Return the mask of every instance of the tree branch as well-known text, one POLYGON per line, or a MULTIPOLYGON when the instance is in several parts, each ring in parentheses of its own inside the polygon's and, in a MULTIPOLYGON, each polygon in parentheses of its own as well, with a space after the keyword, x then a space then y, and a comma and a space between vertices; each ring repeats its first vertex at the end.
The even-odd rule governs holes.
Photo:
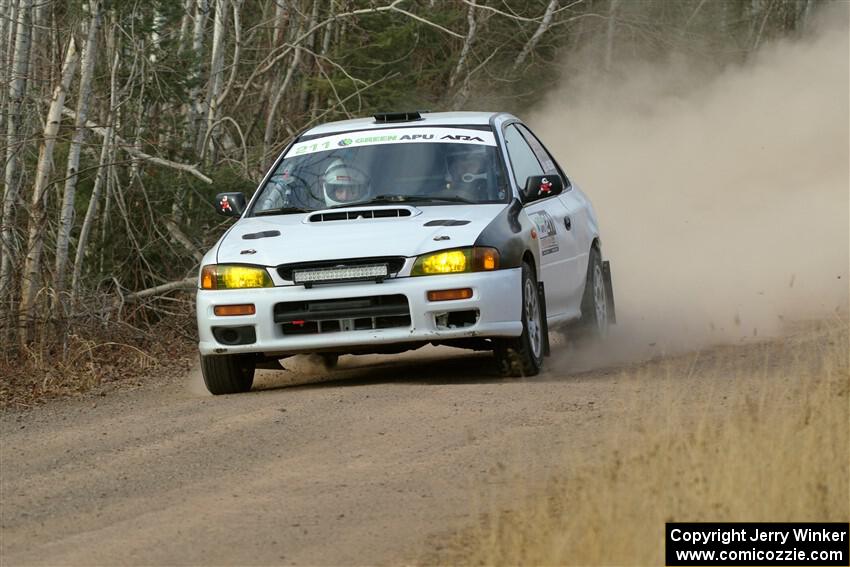
MULTIPOLYGON (((117 146, 135 158, 150 162, 161 166, 186 172, 209 184, 213 183, 212 179, 201 172, 193 165, 185 164, 150 155, 140 150, 122 139, 116 135, 113 135, 117 146)), ((85 121, 85 127, 102 137, 106 137, 107 128, 99 126, 90 121, 85 121)), ((76 112, 66 107, 63 107, 62 114, 76 120, 76 112)))
POLYGON ((198 278, 195 276, 184 278, 184 279, 163 284, 154 287, 124 295, 123 298, 126 301, 136 301, 176 290, 191 289, 197 286, 198 278))

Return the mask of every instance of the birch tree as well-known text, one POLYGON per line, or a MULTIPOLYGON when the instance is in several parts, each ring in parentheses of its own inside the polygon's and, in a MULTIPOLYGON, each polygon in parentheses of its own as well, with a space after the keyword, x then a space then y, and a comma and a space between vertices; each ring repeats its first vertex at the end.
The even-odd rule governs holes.
MULTIPOLYGON (((0 0, 0 14, 4 15, 0 19, 0 85, 8 85, 8 76, 11 65, 8 48, 9 43, 10 29, 14 27, 14 22, 16 22, 16 0, 0 0)), ((0 128, 0 133, 5 133, 6 127, 6 111, 7 105, 8 89, 4 88, 0 88, 0 128)), ((0 223, 2 223, 2 217, 0 217, 0 223)))
MULTIPOLYGON (((300 61, 302 49, 299 42, 295 47, 291 60, 281 83, 273 88, 273 92, 272 99, 267 112, 265 129, 264 133, 261 158, 264 165, 269 156, 269 149, 272 145, 274 141, 277 109, 292 80, 300 61)), ((294 35, 299 38, 303 31, 303 21, 300 17, 301 22, 294 35)))
MULTIPOLYGON (((120 55, 116 52, 113 59, 110 75, 110 92, 109 107, 97 173, 84 220, 81 227, 77 245, 73 268, 71 292, 71 301, 72 305, 79 294, 82 270, 89 238, 96 218, 101 191, 108 182, 108 178, 112 167, 111 163, 113 152, 113 124, 118 93, 116 83, 117 72, 119 67, 120 55)), ((114 36, 114 26, 110 33, 114 36)))
POLYGON ((22 148, 21 134, 22 110, 27 83, 30 43, 32 0, 19 0, 15 27, 15 41, 9 80, 8 109, 6 137, 6 146, 3 205, 0 234, 0 248, 2 248, 2 260, 0 260, 0 301, 11 295, 11 274, 17 255, 14 234, 15 219, 14 208, 19 197, 20 185, 19 158, 22 148))
POLYGON ((28 329, 34 306, 35 297, 38 287, 39 275, 46 222, 45 196, 49 185, 49 179, 53 166, 53 157, 56 139, 61 121, 65 98, 75 72, 79 58, 75 41, 72 35, 67 49, 59 84, 55 87, 46 119, 36 172, 30 209, 27 254, 24 265, 19 312, 19 339, 24 346, 28 339, 28 329))
POLYGON ((555 10, 558 8, 559 0, 550 0, 538 27, 534 33, 517 56, 514 62, 513 69, 515 71, 521 66, 540 40, 550 27, 552 23, 555 10))
POLYGON ((68 154, 62 205, 56 244, 54 283, 54 289, 59 301, 59 305, 65 305, 62 295, 65 285, 65 277, 71 232, 74 220, 74 209, 80 159, 81 148, 87 131, 85 127, 87 121, 92 85, 92 78, 97 52, 97 36, 101 19, 101 0, 90 0, 90 21, 87 38, 82 55, 78 98, 76 112, 75 128, 68 154))
POLYGON ((202 114, 201 89, 199 84, 201 71, 201 64, 203 53, 203 44, 206 21, 209 11, 209 0, 196 0, 192 42, 193 66, 190 77, 193 83, 189 93, 189 106, 187 114, 187 133, 185 147, 190 151, 194 150, 199 128, 198 121, 202 114))
POLYGON ((616 26, 616 14, 620 0, 609 0, 609 7, 606 31, 604 58, 604 69, 609 72, 612 68, 616 26))
POLYGON ((218 99, 223 84, 222 75, 224 56, 224 46, 225 32, 228 13, 228 0, 215 0, 214 25, 208 86, 204 102, 201 111, 204 120, 197 133, 197 141, 196 154, 203 155, 205 151, 204 143, 207 137, 206 133, 217 117, 218 99))
MULTIPOLYGON (((449 79, 448 87, 451 91, 455 86, 461 74, 467 66, 467 62, 472 46, 475 42, 477 29, 477 7, 476 0, 471 0, 467 12, 468 31, 456 66, 449 79)), ((454 94, 452 105, 452 110, 458 110, 464 103, 468 95, 468 81, 463 81, 463 86, 454 94)))

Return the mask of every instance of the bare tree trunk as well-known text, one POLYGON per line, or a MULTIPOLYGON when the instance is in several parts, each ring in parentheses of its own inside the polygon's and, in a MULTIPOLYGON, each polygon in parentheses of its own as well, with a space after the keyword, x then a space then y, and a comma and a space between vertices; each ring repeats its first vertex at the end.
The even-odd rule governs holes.
POLYGON ((774 3, 772 0, 763 11, 763 15, 754 40, 751 47, 751 51, 756 51, 760 45, 764 30, 772 9, 774 7, 774 3))
MULTIPOLYGON (((467 14, 468 32, 456 66, 450 77, 449 82, 448 90, 452 91, 466 66, 468 57, 472 46, 476 38, 477 27, 476 10, 476 1, 471 0, 467 14)), ((468 97, 468 82, 463 80, 463 85, 452 97, 451 109, 457 110, 462 106, 468 97)))
POLYGON ((282 44, 290 15, 290 8, 288 0, 274 0, 275 7, 274 26, 273 43, 272 48, 275 48, 282 44))
POLYGON ((610 71, 613 63, 613 56, 616 25, 616 13, 620 0, 610 0, 607 27, 604 60, 604 67, 605 71, 610 71))
POLYGON ((815 4, 814 0, 805 0, 804 7, 801 14, 800 29, 803 34, 808 31, 810 27, 811 23, 812 14, 815 4))
MULTIPOLYGON (((32 16, 32 24, 31 41, 29 70, 29 79, 30 85, 43 84, 42 75, 44 73, 39 71, 46 65, 39 65, 39 59, 42 53, 47 53, 50 49, 50 45, 45 39, 47 28, 45 25, 46 14, 49 3, 42 1, 36 1, 33 3, 32 16)), ((46 92, 40 92, 38 96, 44 96, 46 92)))
MULTIPOLYGON (((0 85, 4 86, 0 90, 0 109, 7 109, 7 103, 8 91, 7 87, 9 78, 8 75, 12 65, 10 60, 8 48, 10 32, 16 19, 16 8, 15 4, 16 0, 0 0, 0 41, 0 85)), ((0 111, 0 133, 6 132, 6 111, 0 111)), ((2 225, 2 216, 0 216, 0 225, 2 225)), ((0 247, 0 254, 2 254, 2 247, 0 247)), ((2 156, 5 161, 5 154, 2 156)))
POLYGON ((74 133, 70 145, 67 164, 63 197, 56 247, 54 282, 54 287, 60 306, 64 306, 65 302, 61 295, 65 287, 65 278, 71 232, 74 220, 74 208, 81 149, 87 131, 85 127, 88 115, 89 102, 92 88, 92 78, 97 52, 97 36, 101 19, 101 0, 90 0, 90 22, 86 44, 82 53, 79 89, 74 133))
MULTIPOLYGON (((272 99, 268 111, 263 140, 263 150, 261 156, 262 167, 265 167, 268 156, 268 152, 274 141, 275 129, 275 120, 278 106, 291 81, 300 61, 302 50, 299 43, 295 47, 292 59, 282 82, 279 86, 274 87, 272 99)), ((302 19, 296 31, 293 35, 296 37, 300 37, 302 33, 304 23, 302 19)))
POLYGON ((178 37, 178 53, 184 53, 188 47, 189 31, 192 20, 191 14, 192 0, 182 0, 182 6, 183 14, 181 17, 181 22, 178 37))
POLYGON ((156 63, 161 48, 162 34, 166 19, 157 3, 153 3, 154 7, 153 25, 150 36, 151 38, 151 48, 149 56, 149 61, 152 63, 156 63))
POLYGON ((234 49, 233 58, 230 66, 231 68, 228 80, 225 86, 221 92, 215 104, 219 109, 222 105, 224 100, 230 92, 235 82, 238 70, 242 47, 241 20, 241 12, 243 0, 233 0, 233 11, 234 49))
POLYGON ((294 51, 293 58, 288 68, 284 79, 281 85, 276 88, 267 116, 266 125, 263 141, 263 150, 261 158, 264 166, 268 158, 267 154, 274 141, 275 129, 275 119, 277 108, 292 79, 295 71, 299 63, 302 51, 299 44, 294 51))
MULTIPOLYGON (((140 153, 142 149, 142 140, 146 125, 145 86, 145 82, 142 81, 136 108, 135 127, 132 146, 135 153, 140 153)), ((139 172, 141 164, 139 159, 135 156, 133 156, 130 167, 129 178, 131 185, 139 172)), ((142 60, 142 77, 146 76, 145 69, 146 61, 142 60)))
POLYGON ((475 0, 471 0, 467 14, 468 32, 456 66, 449 79, 449 91, 454 87, 464 67, 472 45, 474 43, 477 26, 477 21, 475 16, 476 10, 476 5, 475 0))
POLYGON ((542 19, 537 29, 518 55, 514 62, 513 69, 516 70, 521 66, 551 25, 555 10, 558 8, 559 0, 550 0, 545 11, 542 19))
MULTIPOLYGON (((72 277, 71 298, 72 305, 79 293, 81 274, 89 236, 96 217, 100 195, 105 183, 111 166, 107 163, 110 161, 112 138, 111 111, 106 128, 108 132, 103 141, 97 174, 87 210, 80 232, 74 261, 72 277)), ((113 67, 113 79, 114 72, 117 67, 118 58, 116 57, 113 67)), ((113 96, 110 101, 110 108, 114 106, 115 101, 113 96)))
POLYGON ((20 191, 20 181, 18 169, 21 146, 21 135, 22 110, 27 82, 30 42, 30 20, 33 0, 20 0, 15 28, 15 47, 9 79, 8 111, 6 137, 5 173, 4 177, 5 187, 3 198, 2 225, 0 232, 0 247, 4 251, 0 262, 0 301, 11 299, 11 274, 17 258, 14 230, 14 210, 20 191))
POLYGON ((200 99, 201 91, 198 83, 200 76, 201 64, 203 52, 203 40, 206 21, 209 11, 209 0, 196 0, 195 19, 193 31, 192 50, 194 59, 191 77, 195 83, 189 93, 189 110, 187 114, 187 125, 186 148, 187 152, 194 151, 200 124, 198 122, 201 118, 202 104, 200 99))
POLYGON ((44 139, 41 146, 34 185, 30 212, 28 244, 21 285, 21 300, 19 308, 19 342, 24 346, 28 340, 27 331, 33 312, 46 225, 45 197, 53 164, 53 153, 61 119, 64 101, 78 63, 78 54, 73 36, 67 49, 60 82, 55 88, 49 109, 43 135, 44 139))
MULTIPOLYGON (((103 273, 106 261, 107 241, 110 225, 109 221, 111 210, 111 204, 113 199, 114 187, 113 175, 114 169, 111 164, 106 168, 105 193, 103 211, 100 221, 100 227, 99 244, 97 248, 99 252, 98 265, 98 273, 103 273)), ((114 161, 115 151, 114 145, 109 149, 108 160, 110 164, 114 161)))
MULTIPOLYGON (((311 59, 309 59, 302 64, 301 77, 300 102, 297 108, 306 113, 309 112, 310 108, 308 102, 311 94, 310 85, 306 78, 311 76, 315 62, 311 59)), ((316 53, 316 40, 317 34, 313 31, 318 19, 320 0, 308 0, 312 2, 312 10, 308 25, 309 32, 305 42, 309 50, 316 53)))
MULTIPOLYGON (((317 69, 316 78, 322 77, 326 78, 329 86, 333 89, 333 85, 324 72, 322 65, 322 60, 327 54, 330 47, 330 43, 335 27, 332 19, 334 14, 334 0, 328 0, 328 9, 327 18, 332 20, 325 28, 318 58, 314 57, 314 63, 317 69)), ((311 120, 315 120, 319 112, 320 104, 324 104, 326 108, 333 103, 329 99, 321 100, 318 91, 313 95, 313 101, 310 114, 311 120)))
POLYGON ((225 30, 228 11, 228 0, 216 0, 213 35, 209 79, 209 84, 203 106, 202 111, 205 120, 197 133, 197 141, 196 152, 199 156, 203 156, 205 151, 204 143, 207 132, 216 118, 217 108, 217 101, 222 85, 222 76, 225 30))
MULTIPOLYGON (((285 40, 285 34, 290 16, 290 8, 288 0, 275 0, 274 30, 273 39, 270 51, 274 51, 282 46, 285 40)), ((263 85, 261 100, 266 101, 271 93, 276 91, 276 85, 278 84, 277 75, 274 73, 268 73, 263 85)))

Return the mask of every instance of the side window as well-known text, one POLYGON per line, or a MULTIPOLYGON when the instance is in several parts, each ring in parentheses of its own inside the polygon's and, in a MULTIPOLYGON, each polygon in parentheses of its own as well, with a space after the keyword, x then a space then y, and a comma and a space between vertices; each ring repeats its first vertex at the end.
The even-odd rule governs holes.
POLYGON ((565 186, 565 190, 569 188, 570 184, 569 180, 565 174, 555 162, 537 138, 523 125, 517 125, 519 130, 532 149, 539 162, 541 163, 546 174, 559 174, 564 180, 565 186))
POLYGON ((515 125, 509 125, 505 131, 505 139, 507 151, 509 155, 511 163, 511 167, 518 186, 522 188, 529 176, 538 175, 543 175, 544 171, 531 149, 515 125))

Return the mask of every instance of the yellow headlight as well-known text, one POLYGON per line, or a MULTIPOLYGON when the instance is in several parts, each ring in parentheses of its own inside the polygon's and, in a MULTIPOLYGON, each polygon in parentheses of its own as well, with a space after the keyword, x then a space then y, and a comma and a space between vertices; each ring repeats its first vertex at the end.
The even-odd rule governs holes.
POLYGON ((467 270, 468 261, 466 251, 454 250, 430 255, 423 258, 421 265, 421 272, 427 274, 439 274, 446 273, 463 272, 467 270))
POLYGON ((208 265, 203 267, 201 277, 201 289, 239 289, 273 287, 273 282, 265 269, 260 267, 239 265, 208 265))
POLYGON ((416 276, 493 270, 498 268, 499 260, 498 250, 491 248, 468 248, 466 249, 449 250, 421 256, 417 259, 410 275, 416 276))

